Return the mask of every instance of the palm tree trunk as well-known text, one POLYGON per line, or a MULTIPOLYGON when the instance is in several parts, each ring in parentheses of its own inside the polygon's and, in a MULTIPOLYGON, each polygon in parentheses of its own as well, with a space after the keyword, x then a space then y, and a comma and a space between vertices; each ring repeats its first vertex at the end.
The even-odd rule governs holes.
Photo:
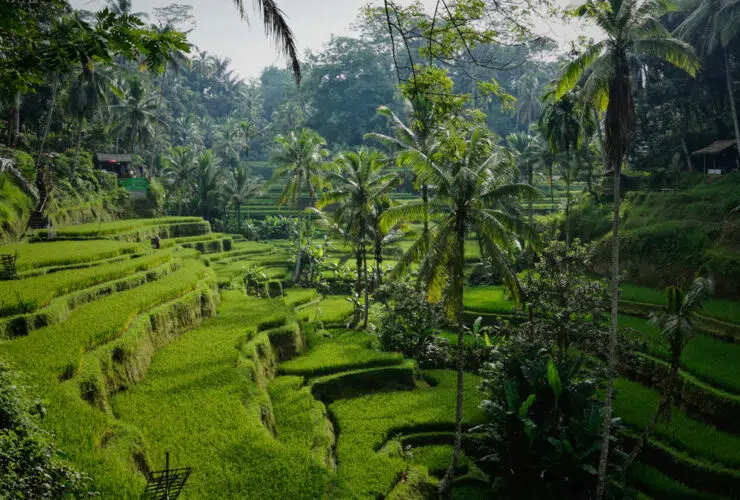
MULTIPOLYGON (((160 120, 159 116, 161 109, 165 93, 166 81, 167 70, 168 66, 168 62, 166 61, 163 69, 162 80, 159 99, 156 112, 156 121, 160 120)), ((153 175, 154 165, 156 158, 157 153, 156 142, 152 147, 152 152, 149 165, 150 167, 150 171, 153 175)))
MULTIPOLYGON (((528 178, 527 180, 530 187, 533 187, 533 164, 530 162, 527 167, 527 174, 528 178)), ((533 202, 531 197, 528 202, 529 222, 531 226, 533 223, 533 202)))
POLYGON ((363 243, 363 256, 364 278, 364 298, 365 302, 364 307, 364 314, 363 329, 367 329, 369 317, 369 286, 367 260, 367 248, 365 243, 363 243))
POLYGON ((640 436, 633 449, 622 465, 623 471, 627 471, 634 461, 639 455, 648 439, 651 436, 661 417, 669 408, 674 389, 674 384, 678 377, 678 370, 679 362, 675 361, 671 363, 664 385, 662 395, 657 408, 651 420, 640 436))
POLYGON ((14 139, 16 140, 20 133, 20 119, 21 97, 21 93, 18 91, 14 97, 14 110, 13 108, 14 118, 13 124, 14 132, 14 139))
POLYGON ((78 165, 81 146, 82 124, 84 118, 80 117, 78 123, 76 142, 75 149, 75 154, 72 172, 72 176, 76 175, 78 165))
MULTIPOLYGON (((362 292, 362 246, 361 248, 362 243, 358 241, 356 249, 356 264, 357 276, 355 286, 355 297, 358 302, 362 292)), ((359 323, 361 318, 362 310, 355 302, 355 307, 352 327, 355 328, 359 323)))
POLYGON ((241 231, 241 224, 240 207, 240 203, 237 199, 236 204, 236 210, 237 224, 237 228, 240 233, 241 231))
POLYGON ((439 486, 439 491, 443 498, 447 496, 453 479, 454 479, 461 449, 462 435, 464 372, 464 286, 463 265, 465 257, 465 230, 461 220, 457 224, 455 260, 453 264, 453 272, 451 288, 456 291, 453 295, 457 297, 454 307, 458 332, 457 368, 456 412, 454 445, 452 462, 439 486))
POLYGON ((422 188, 423 208, 424 212, 423 219, 424 217, 423 224, 423 233, 425 238, 428 244, 429 227, 428 208, 429 195, 428 191, 428 187, 426 184, 422 184, 422 188))
POLYGON ((566 152, 566 196, 565 219, 565 229, 566 245, 569 249, 570 245, 571 228, 570 213, 571 190, 570 151, 569 152, 569 148, 566 152))
POLYGON ((732 77, 728 52, 726 46, 723 50, 724 64, 725 66, 726 80, 734 128, 736 144, 739 158, 740 158, 740 125, 737 112, 734 95, 732 77))
POLYGON ((300 273, 302 257, 302 232, 303 228, 302 219, 302 212, 300 208, 300 193, 299 198, 296 204, 297 210, 298 226, 297 249, 297 256, 296 265, 294 270, 293 281, 297 283, 300 273))
POLYGON ((555 209, 554 196, 554 186, 553 173, 552 166, 553 168, 552 162, 548 162, 548 169, 549 185, 551 197, 551 205, 553 210, 555 209))
POLYGON ((52 93, 50 107, 48 116, 40 142, 36 163, 38 169, 40 162, 43 151, 48 135, 53 116, 58 91, 59 83, 59 77, 55 77, 54 82, 52 86, 52 93))
MULTIPOLYGON (((382 237, 376 236, 375 241, 375 245, 374 252, 376 267, 376 281, 375 286, 377 287, 381 285, 382 279, 382 264, 383 260, 382 251, 382 237)), ((377 235, 379 231, 378 226, 375 229, 377 235)))
POLYGON ((614 384, 617 368, 617 332, 619 297, 619 242, 620 202, 621 158, 613 164, 614 182, 614 199, 611 278, 611 304, 610 327, 608 350, 608 377, 603 416, 602 442, 598 472, 598 477, 596 499, 601 500, 604 495, 606 484, 606 478, 610 444, 614 393, 614 384))
POLYGON ((682 148, 685 158, 687 166, 688 171, 691 172, 694 170, 693 164, 684 136, 682 135, 680 140, 682 148))

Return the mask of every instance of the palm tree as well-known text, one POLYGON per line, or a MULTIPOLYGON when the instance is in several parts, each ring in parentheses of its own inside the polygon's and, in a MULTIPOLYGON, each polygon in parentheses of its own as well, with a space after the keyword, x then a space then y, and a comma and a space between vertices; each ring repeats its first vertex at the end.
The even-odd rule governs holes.
POLYGON ((305 127, 297 133, 292 132, 286 136, 280 135, 275 138, 278 148, 271 158, 276 167, 273 177, 273 182, 281 179, 287 181, 279 200, 278 207, 290 202, 294 206, 298 220, 299 231, 297 237, 298 258, 294 272, 294 282, 298 277, 300 272, 301 258, 302 232, 303 226, 301 201, 304 189, 308 190, 309 198, 309 204, 313 204, 317 198, 316 192, 322 181, 321 173, 323 166, 323 161, 328 155, 326 148, 326 141, 316 132, 305 127))
POLYGON ((184 146, 170 147, 163 160, 165 168, 164 176, 171 192, 177 193, 178 201, 178 215, 182 215, 183 210, 183 206, 189 194, 195 162, 195 153, 192 148, 184 146))
MULTIPOLYGON (((300 83, 301 79, 301 69, 294 35, 285 18, 282 11, 277 4, 275 0, 253 0, 255 8, 260 11, 262 17, 266 35, 272 37, 279 49, 288 59, 291 63, 293 73, 296 83, 300 83)), ((244 0, 233 0, 242 18, 246 19, 244 0)))
POLYGON ((705 56, 713 53, 717 50, 721 49, 723 57, 727 89, 734 128, 736 144, 740 145, 740 124, 735 101, 730 60, 730 46, 740 33, 740 0, 683 0, 678 7, 682 10, 690 11, 689 16, 676 28, 676 34, 685 39, 696 36, 700 36, 699 47, 700 53, 705 56))
POLYGON ((222 186, 224 197, 228 206, 234 207, 236 211, 237 225, 239 231, 241 231, 242 220, 241 217, 241 206, 248 204, 251 199, 260 196, 262 192, 262 184, 258 179, 251 176, 248 167, 239 165, 236 169, 229 171, 226 182, 222 186))
POLYGON ((592 123, 592 113, 584 112, 577 91, 570 91, 556 100, 551 92, 547 94, 546 99, 547 104, 540 118, 538 128, 544 136, 552 152, 556 154, 564 152, 565 160, 561 164, 561 172, 566 184, 565 230, 566 244, 570 245, 570 220, 571 186, 577 174, 577 167, 580 162, 572 163, 572 153, 577 153, 583 141, 588 139, 592 134, 595 127, 592 123))
MULTIPOLYGON (((365 138, 375 139, 389 146, 397 151, 396 157, 398 166, 408 169, 413 172, 416 178, 416 187, 421 190, 423 206, 427 207, 429 203, 429 183, 425 177, 425 172, 429 171, 434 160, 432 153, 435 147, 433 113, 426 110, 428 102, 418 97, 412 105, 413 124, 407 126, 401 119, 386 106, 378 107, 378 113, 389 118, 395 136, 373 133, 366 134, 365 138)), ((429 233, 429 215, 425 207, 425 215, 423 219, 423 234, 427 237, 429 233)))
MULTIPOLYGON (((527 133, 523 132, 510 133, 506 138, 507 146, 513 155, 515 163, 520 171, 520 178, 524 178, 529 186, 533 186, 533 172, 534 162, 532 156, 532 145, 534 138, 527 133)), ((529 223, 533 224, 533 205, 530 199, 528 205, 529 223)))
POLYGON ((112 12, 118 16, 133 16, 146 19, 150 16, 145 12, 132 12, 133 6, 132 0, 107 0, 107 8, 112 12))
POLYGON ((219 159, 215 156, 211 150, 206 150, 199 157, 193 177, 195 185, 195 189, 198 195, 198 202, 200 209, 201 215, 204 219, 208 219, 212 205, 216 202, 219 194, 219 187, 224 172, 219 165, 219 159))
POLYGON ((563 75, 556 88, 555 97, 559 98, 574 88, 582 77, 587 74, 583 87, 584 99, 606 109, 605 126, 605 150, 606 170, 614 175, 614 205, 612 255, 610 339, 608 353, 608 379, 604 411, 604 426, 596 496, 600 500, 604 494, 611 434, 614 386, 617 364, 616 356, 619 291, 619 223, 621 166, 634 134, 636 118, 632 92, 631 61, 640 58, 659 57, 694 76, 700 65, 692 46, 671 36, 658 20, 665 11, 665 3, 659 0, 589 0, 574 11, 578 16, 591 20, 604 32, 607 38, 592 45, 566 67, 563 75))
POLYGON ((239 161, 239 154, 242 147, 242 132, 238 124, 233 118, 228 117, 221 126, 217 134, 216 142, 218 151, 222 161, 232 168, 236 167, 239 161))
MULTIPOLYGON (((364 289, 365 295, 364 328, 367 328, 369 307, 369 282, 367 262, 367 247, 372 230, 375 205, 389 199, 389 194, 400 182, 402 178, 388 170, 388 159, 377 151, 362 148, 357 152, 345 152, 336 159, 336 170, 326 173, 326 183, 331 186, 330 190, 323 194, 317 205, 317 210, 332 204, 337 206, 331 216, 337 227, 341 228, 343 233, 352 239, 355 252, 356 264, 358 276, 354 292, 359 296, 364 289)), ((355 309, 354 325, 359 324, 361 310, 355 309)))
MULTIPOLYGON (((532 243, 537 240, 537 233, 509 211, 520 196, 536 197, 536 192, 530 185, 507 182, 511 172, 509 161, 496 147, 492 138, 483 128, 475 128, 468 137, 462 137, 454 131, 449 132, 443 148, 449 164, 445 169, 422 157, 416 159, 417 164, 428 165, 424 175, 437 189, 437 196, 427 204, 429 213, 438 217, 437 223, 430 229, 429 238, 420 237, 409 249, 391 273, 394 278, 407 271, 412 261, 421 260, 418 280, 425 286, 430 301, 440 301, 444 291, 446 311, 458 328, 458 367, 455 445, 452 463, 439 489, 445 490, 454 476, 461 445, 462 428, 464 327, 463 312, 465 241, 469 235, 476 234, 481 248, 481 253, 499 267, 514 297, 521 298, 521 289, 515 273, 508 263, 507 253, 519 247, 519 238, 532 243)), ((399 222, 423 220, 427 209, 423 202, 414 202, 390 208, 383 218, 383 226, 387 228, 399 222)), ((411 151, 408 155, 422 155, 411 151)))
POLYGON ((541 90, 537 76, 525 75, 517 83, 517 106, 515 110, 514 115, 518 122, 524 125, 528 128, 536 120, 542 109, 542 103, 540 99, 541 90))
POLYGON ((155 125, 161 122, 157 116, 158 108, 157 96, 146 88, 143 82, 137 78, 130 81, 124 92, 124 97, 122 103, 115 107, 120 109, 122 117, 118 128, 127 135, 127 151, 134 154, 137 144, 147 144, 156 134, 155 125))
POLYGON ((662 395, 655 413, 623 465, 624 471, 632 464, 642 450, 646 441, 653 431, 662 415, 669 409, 675 389, 674 384, 678 379, 682 353, 688 343, 695 336, 694 323, 696 316, 702 309, 704 300, 712 293, 713 283, 705 278, 698 277, 693 282, 689 290, 685 292, 677 286, 668 287, 665 291, 666 299, 666 306, 664 311, 657 314, 651 312, 650 323, 658 328, 665 342, 670 359, 668 367, 668 372, 663 383, 662 395))

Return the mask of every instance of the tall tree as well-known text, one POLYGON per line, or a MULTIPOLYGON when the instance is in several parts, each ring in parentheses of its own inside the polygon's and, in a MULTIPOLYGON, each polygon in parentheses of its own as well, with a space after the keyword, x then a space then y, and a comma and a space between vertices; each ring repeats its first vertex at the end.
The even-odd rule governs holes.
MULTIPOLYGON (((421 201, 390 208, 383 218, 383 226, 388 227, 402 221, 422 221, 428 212, 437 216, 437 224, 430 228, 428 238, 423 235, 409 248, 392 272, 394 278, 406 272, 413 261, 421 260, 418 279, 425 287, 430 300, 439 301, 444 294, 447 313, 458 329, 457 390, 455 429, 455 445, 452 463, 440 487, 442 491, 446 490, 455 473, 461 446, 462 431, 464 327, 463 312, 465 241, 468 236, 475 233, 480 244, 482 254, 498 267, 514 297, 520 298, 521 290, 516 274, 509 264, 507 254, 519 246, 519 238, 527 242, 535 242, 538 234, 509 210, 520 196, 536 197, 536 191, 529 185, 508 182, 511 174, 510 162, 501 153, 485 129, 477 128, 465 137, 452 130, 448 132, 448 138, 441 147, 447 163, 442 167, 418 157, 417 164, 426 165, 424 175, 437 188, 437 196, 426 205, 421 201)), ((409 155, 420 155, 412 151, 409 155)))
POLYGON ((300 271, 303 222, 302 217, 302 198, 304 194, 304 189, 308 191, 309 204, 313 204, 317 198, 317 187, 321 185, 322 179, 321 173, 324 159, 328 156, 325 140, 316 132, 305 127, 297 133, 292 132, 286 136, 280 135, 275 138, 277 149, 271 158, 276 167, 273 176, 273 181, 282 180, 286 183, 278 203, 279 207, 289 202, 294 206, 299 223, 299 229, 297 237, 298 256, 294 273, 294 281, 298 278, 300 271))
POLYGON ((213 205, 215 204, 220 192, 219 188, 223 177, 224 170, 220 168, 218 159, 210 149, 200 154, 193 177, 195 188, 198 198, 198 203, 200 210, 200 215, 205 219, 209 219, 213 205))
POLYGON ((222 185, 223 193, 227 206, 235 208, 238 229, 240 232, 242 227, 241 206, 248 204, 250 200, 261 195, 262 191, 262 184, 258 179, 251 176, 248 167, 242 165, 228 172, 226 182, 222 185))
MULTIPOLYGON (((387 198, 389 194, 400 182, 400 177, 395 173, 388 170, 388 159, 378 151, 362 148, 357 152, 345 152, 335 160, 336 170, 328 172, 325 180, 331 188, 321 196, 316 208, 322 208, 328 205, 337 205, 330 218, 340 227, 345 235, 350 236, 354 248, 358 276, 354 292, 359 296, 364 288, 364 328, 367 328, 369 311, 369 279, 367 263, 367 249, 372 230, 374 205, 387 198)), ((359 324, 362 311, 355 309, 354 324, 359 324)))
POLYGON ((574 11, 574 15, 593 22, 602 30, 606 38, 593 44, 567 66, 556 88, 556 99, 572 90, 583 76, 587 75, 583 87, 584 97, 606 111, 605 124, 605 149, 606 169, 614 176, 614 212, 613 219, 610 338, 608 352, 608 384, 605 398, 603 439, 598 473, 597 500, 601 500, 604 495, 611 437, 614 384, 617 367, 617 330, 619 295, 619 238, 621 165, 632 140, 636 120, 632 90, 632 63, 634 59, 660 58, 694 75, 700 64, 692 46, 673 37, 658 20, 665 11, 665 3, 659 0, 589 0, 574 11))
POLYGON ((190 147, 182 146, 177 146, 169 149, 165 155, 163 160, 165 181, 170 191, 174 193, 177 198, 178 215, 183 215, 183 209, 185 204, 189 199, 190 191, 196 158, 194 150, 190 147))

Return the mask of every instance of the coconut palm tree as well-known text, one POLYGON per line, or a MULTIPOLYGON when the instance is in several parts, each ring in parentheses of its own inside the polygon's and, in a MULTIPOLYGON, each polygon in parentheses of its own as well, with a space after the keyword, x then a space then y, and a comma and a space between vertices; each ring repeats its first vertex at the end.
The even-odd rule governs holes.
POLYGON ((295 209, 298 220, 299 231, 297 237, 298 256, 296 266, 294 270, 294 281, 298 278, 300 271, 302 235, 303 226, 301 205, 304 189, 308 191, 309 199, 309 206, 317 200, 317 189, 322 183, 323 160, 329 155, 326 146, 326 141, 316 132, 305 127, 296 134, 295 130, 286 136, 280 135, 275 138, 278 147, 272 157, 272 161, 276 166, 272 181, 285 180, 286 184, 277 205, 292 204, 295 209))
POLYGON ((542 110, 541 94, 541 90, 538 78, 532 75, 524 75, 517 83, 517 104, 514 115, 518 122, 524 125, 528 128, 536 121, 538 116, 542 110))
POLYGON ((555 89, 555 97, 559 98, 574 88, 584 76, 583 91, 585 100, 606 111, 605 124, 605 152, 606 168, 614 177, 614 209, 612 250, 611 317, 608 359, 608 379, 604 412, 604 428, 596 496, 600 500, 604 494, 611 435, 614 383, 616 372, 617 327, 619 292, 619 222, 621 166, 634 134, 636 120, 632 89, 632 62, 641 57, 661 58, 692 75, 699 69, 700 63, 693 49, 689 44, 673 37, 658 20, 665 11, 665 2, 658 0, 589 0, 574 11, 577 16, 593 21, 604 33, 605 39, 593 44, 566 66, 563 74, 555 89))
POLYGON ((119 130, 127 137, 126 146, 129 153, 134 153, 137 145, 146 144, 156 135, 155 125, 162 122, 158 116, 158 96, 144 86, 144 82, 137 78, 128 82, 124 92, 121 104, 111 107, 117 109, 121 119, 118 125, 119 130))
POLYGON ((200 208, 201 217, 208 219, 210 214, 211 208, 216 202, 220 193, 219 189, 223 176, 224 170, 220 168, 218 159, 211 150, 207 150, 200 155, 192 178, 198 198, 198 204, 200 208))
MULTIPOLYGON (((296 83, 300 83, 301 79, 301 70, 295 38, 291 29, 288 25, 283 13, 275 0, 253 0, 254 6, 261 14, 266 35, 273 38, 273 40, 280 50, 290 61, 292 70, 296 83)), ((245 0, 233 0, 236 7, 243 20, 247 18, 245 11, 245 0)))
POLYGON ((226 182, 222 185, 223 196, 228 206, 234 208, 236 212, 237 224, 238 230, 241 231, 242 222, 241 215, 241 207, 249 203, 252 198, 259 197, 262 193, 262 184, 259 179, 251 176, 248 167, 242 165, 228 172, 226 182))
MULTIPOLYGON (((453 461, 441 485, 443 491, 454 476, 460 450, 462 430, 463 362, 464 331, 463 312, 465 241, 472 233, 477 236, 482 254, 498 266, 514 297, 521 298, 521 289, 516 275, 508 262, 507 253, 519 248, 521 239, 532 244, 537 240, 536 232, 511 212, 520 196, 536 197, 536 191, 529 185, 509 182, 511 171, 509 159, 495 145, 495 141, 484 128, 475 128, 466 138, 451 130, 442 147, 446 161, 445 168, 426 160, 428 154, 411 161, 428 166, 423 174, 437 189, 437 196, 427 206, 421 201, 390 208, 382 219, 383 226, 388 228, 402 221, 413 222, 423 220, 427 211, 436 217, 436 223, 430 230, 428 238, 421 236, 406 252, 392 272, 391 277, 397 277, 406 272, 413 261, 421 260, 418 279, 425 287, 430 300, 439 301, 444 293, 446 310, 458 329, 457 390, 457 402, 453 461)), ((407 154, 422 156, 418 151, 407 154)))
POLYGON ((708 56, 718 50, 722 50, 727 89, 734 128, 736 143, 740 146, 740 123, 735 100, 730 59, 730 46, 737 38, 740 33, 740 0, 683 0, 679 5, 680 10, 689 11, 689 15, 676 29, 675 33, 685 39, 699 37, 698 46, 701 55, 708 56))
POLYGON ((665 309, 658 313, 651 313, 649 322, 659 330, 669 357, 668 371, 663 382, 662 395, 655 413, 643 432, 623 465, 624 471, 632 464, 642 450, 646 441, 657 425, 661 417, 670 407, 675 391, 674 383, 678 380, 682 354, 686 346, 695 336, 694 323, 696 316, 702 309, 704 300, 712 293, 713 283, 706 278, 698 277, 692 283, 690 288, 685 292, 680 287, 674 286, 665 289, 666 303, 665 309))
POLYGON ((133 6, 133 0, 107 0, 107 8, 112 12, 118 16, 133 16, 138 17, 142 19, 146 19, 150 16, 145 12, 132 12, 133 6))
MULTIPOLYGON (((416 178, 415 183, 422 195, 423 206, 427 208, 429 201, 429 183, 425 177, 425 172, 429 171, 434 160, 432 152, 436 146, 435 129, 433 122, 433 112, 427 109, 428 102, 421 98, 417 98, 412 105, 413 124, 405 125, 402 120, 386 106, 379 106, 378 114, 388 117, 395 136, 373 133, 366 134, 365 138, 376 139, 396 151, 397 165, 413 172, 416 178)), ((425 208, 426 214, 423 219, 423 234, 427 237, 429 233, 429 215, 425 208)))
POLYGON ((195 151, 190 147, 182 146, 170 147, 163 159, 164 169, 164 178, 171 192, 176 193, 178 200, 178 215, 183 215, 183 207, 189 196, 192 183, 192 179, 195 163, 195 151))
MULTIPOLYGON (((534 160, 532 154, 532 145, 534 138, 525 132, 510 133, 506 138, 506 143, 513 156, 514 161, 520 172, 520 178, 524 179, 528 185, 533 186, 533 178, 534 160)), ((533 224, 533 205, 530 200, 528 204, 529 223, 533 224)))
POLYGON ((564 154, 564 161, 560 161, 562 177, 566 184, 565 229, 566 244, 570 245, 570 220, 571 186, 577 174, 577 167, 580 162, 573 162, 573 153, 577 153, 583 141, 589 139, 595 128, 592 122, 592 114, 583 110, 578 93, 574 90, 563 95, 559 99, 555 99, 552 93, 548 93, 545 98, 547 104, 540 118, 538 126, 552 152, 556 154, 564 154))
MULTIPOLYGON (((324 193, 317 204, 317 210, 332 204, 337 206, 331 215, 331 219, 337 227, 341 228, 344 235, 350 237, 355 251, 356 265, 358 276, 355 289, 356 294, 360 295, 364 288, 365 295, 364 328, 367 328, 369 305, 369 282, 367 262, 367 248, 372 231, 374 211, 377 203, 389 200, 389 193, 397 187, 402 180, 400 176, 388 170, 388 159, 378 151, 362 148, 357 152, 347 152, 340 155, 335 162, 335 170, 327 172, 326 183, 331 186, 330 190, 324 193)), ((359 308, 355 310, 354 325, 359 324, 361 312, 359 308)))

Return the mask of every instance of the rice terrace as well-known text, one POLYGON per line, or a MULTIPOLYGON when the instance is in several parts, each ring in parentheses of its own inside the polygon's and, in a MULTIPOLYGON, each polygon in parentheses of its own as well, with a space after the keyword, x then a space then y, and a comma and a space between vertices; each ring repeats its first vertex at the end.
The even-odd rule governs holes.
POLYGON ((222 0, 169 3, 152 0, 0 0, 0 498, 215 499, 740 499, 740 64, 740 1, 736 0, 404 0, 222 0))

